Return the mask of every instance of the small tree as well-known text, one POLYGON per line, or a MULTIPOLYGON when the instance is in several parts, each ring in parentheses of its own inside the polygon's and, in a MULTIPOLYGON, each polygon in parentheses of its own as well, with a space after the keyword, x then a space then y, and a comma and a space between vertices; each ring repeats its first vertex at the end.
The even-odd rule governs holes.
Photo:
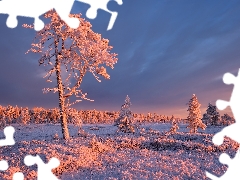
POLYGON ((120 112, 119 117, 115 122, 115 125, 117 125, 119 129, 120 130, 126 133, 133 132, 135 132, 135 129, 133 125, 133 114, 131 110, 130 109, 131 104, 130 99, 127 94, 127 96, 125 100, 125 104, 122 105, 121 108, 120 112))
POLYGON ((222 116, 221 117, 221 124, 224 125, 229 125, 234 123, 235 121, 235 119, 228 114, 226 113, 222 116))
POLYGON ((202 122, 206 125, 210 125, 211 120, 211 116, 206 113, 204 113, 202 118, 202 122))
POLYGON ((205 130, 206 126, 203 122, 202 124, 201 116, 201 112, 200 108, 201 104, 199 103, 196 95, 194 93, 193 95, 189 102, 187 103, 188 105, 189 106, 187 111, 189 111, 189 115, 188 115, 187 119, 189 123, 190 124, 186 127, 190 129, 190 133, 195 133, 197 132, 197 128, 201 128, 201 129, 205 130))
POLYGON ((218 111, 217 112, 217 107, 213 105, 210 102, 209 104, 205 114, 204 113, 203 117, 205 120, 207 124, 212 125, 220 125, 220 115, 218 111))
MULTIPOLYGON (((51 77, 55 74, 55 78, 57 86, 53 88, 45 88, 44 91, 46 93, 50 91, 58 92, 59 100, 60 119, 62 128, 63 138, 68 140, 69 134, 67 124, 67 119, 66 110, 69 106, 81 101, 82 99, 91 100, 86 97, 87 93, 83 93, 80 88, 83 78, 87 72, 92 73, 95 78, 100 82, 99 75, 100 75, 107 79, 111 79, 103 64, 104 64, 112 69, 117 61, 116 54, 109 52, 113 48, 108 45, 109 40, 101 38, 101 35, 96 33, 91 30, 91 24, 78 15, 69 15, 72 17, 78 18, 81 23, 77 29, 73 29, 67 26, 65 22, 61 20, 57 13, 52 10, 45 14, 44 18, 50 18, 50 23, 46 25, 41 31, 37 32, 34 43, 32 44, 32 48, 27 52, 40 53, 41 57, 39 60, 39 65, 50 66, 46 73, 47 81, 52 83, 51 77), (74 102, 70 103, 69 98, 73 95, 78 99, 74 102)), ((25 25, 23 26, 27 28, 33 28, 33 26, 25 25)))
POLYGON ((179 128, 176 120, 174 116, 175 115, 172 115, 171 120, 172 126, 170 130, 169 131, 170 134, 172 134, 176 133, 179 128))

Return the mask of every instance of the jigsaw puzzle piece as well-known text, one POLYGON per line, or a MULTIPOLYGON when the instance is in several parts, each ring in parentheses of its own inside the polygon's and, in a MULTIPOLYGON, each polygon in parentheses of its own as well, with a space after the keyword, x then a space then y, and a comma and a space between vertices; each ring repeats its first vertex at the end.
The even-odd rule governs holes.
POLYGON ((224 140, 224 136, 226 136, 239 143, 240 143, 240 137, 239 135, 240 125, 239 123, 235 123, 233 124, 232 124, 226 127, 222 130, 214 135, 212 140, 214 144, 219 145, 221 145, 222 144, 224 140))
POLYGON ((222 153, 219 158, 219 162, 223 164, 227 164, 227 165, 231 164, 231 160, 232 160, 228 154, 224 153, 222 153))
MULTIPOLYGON (((206 171, 206 176, 212 180, 239 180, 240 176, 238 175, 240 174, 236 172, 239 171, 238 167, 234 167, 234 168, 230 170, 231 167, 238 164, 235 163, 234 164, 231 162, 229 161, 235 161, 231 159, 227 154, 224 153, 220 155, 219 160, 222 164, 227 164, 228 166, 228 171, 220 177, 218 177, 206 171), (222 161, 225 162, 229 162, 227 163, 222 163, 222 161)), ((239 165, 239 162, 237 162, 238 163, 239 165)))
POLYGON ((229 73, 225 73, 223 77, 223 82, 228 85, 231 84, 235 84, 235 83, 237 79, 233 74, 229 73))
POLYGON ((38 168, 38 180, 45 180, 49 179, 54 180, 58 180, 58 178, 53 174, 51 170, 59 166, 60 165, 60 161, 56 158, 51 158, 49 162, 50 163, 45 164, 42 160, 37 154, 37 156, 27 155, 24 159, 24 163, 28 166, 33 166, 31 165, 37 164, 38 168))
POLYGON ((13 178, 13 180, 24 180, 24 176, 22 172, 16 172, 18 173, 14 173, 13 178))
POLYGON ((230 106, 230 103, 227 101, 221 100, 217 100, 216 103, 216 105, 219 110, 223 110, 227 108, 227 106, 230 106))
POLYGON ((225 73, 223 77, 223 81, 224 83, 229 85, 230 84, 234 84, 234 85, 231 97, 229 102, 221 100, 217 100, 216 102, 216 106, 217 106, 219 110, 223 110, 228 106, 230 106, 231 109, 235 118, 236 122, 240 120, 240 113, 239 109, 240 105, 240 86, 240 68, 237 77, 230 73, 225 73))
POLYGON ((8 17, 6 23, 6 25, 10 28, 16 28, 18 24, 18 21, 16 16, 12 16, 12 15, 8 17))
POLYGON ((112 13, 112 19, 109 23, 108 28, 107 30, 113 29, 112 28, 117 18, 118 14, 116 11, 113 11, 117 9, 116 7, 116 3, 118 6, 123 4, 123 1, 121 0, 111 0, 113 1, 109 1, 109 3, 107 5, 108 11, 109 9, 112 13), (115 5, 112 5, 113 4, 115 5))
POLYGON ((240 163, 240 150, 238 150, 234 158, 232 160, 229 155, 225 153, 222 153, 219 158, 220 163, 228 165, 228 169, 221 177, 217 177, 212 174, 208 172, 206 172, 206 176, 213 180, 239 180, 240 178, 240 173, 239 169, 240 163))
POLYGON ((15 16, 10 12, 12 11, 11 8, 11 0, 9 1, 3 0, 1 1, 0 2, 0 13, 3 14, 7 14, 10 16, 7 18, 6 25, 10 28, 15 28, 17 25, 18 23, 16 14, 15 16))
POLYGON ((37 1, 25 0, 20 1, 14 0, 3 0, 1 1, 0 2, 0 13, 3 14, 7 14, 9 15, 7 19, 6 24, 9 28, 16 28, 18 24, 17 16, 29 17, 34 18, 34 28, 37 30, 39 30, 44 27, 44 23, 38 17, 44 13, 43 9, 47 11, 50 10, 48 6, 43 6, 44 0, 43 0, 42 4, 41 2, 37 1))
POLYGON ((220 133, 216 133, 213 137, 212 140, 215 145, 221 145, 223 143, 225 134, 222 133, 222 132, 218 132, 220 133))
MULTIPOLYGON (((236 78, 233 74, 229 73, 225 73, 223 77, 223 82, 228 85, 230 84, 234 84, 236 82, 236 78)), ((222 100, 217 100, 216 103, 216 105, 219 110, 223 110, 232 104, 230 103, 232 102, 228 101, 230 102, 222 100)))
MULTIPOLYGON (((224 137, 226 136, 239 143, 240 143, 239 128, 240 130, 240 113, 239 109, 240 105, 240 68, 237 77, 230 73, 225 73, 223 77, 223 82, 226 84, 234 84, 234 86, 231 97, 229 102, 221 100, 216 101, 216 106, 221 110, 225 109, 229 105, 237 122, 226 127, 221 131, 220 132, 215 134, 212 139, 213 143, 217 145, 221 145, 224 141, 224 137)), ((226 180, 236 180, 240 179, 240 173, 239 169, 240 163, 240 148, 233 159, 230 158, 228 154, 224 153, 220 154, 219 160, 222 164, 226 164, 228 165, 228 169, 225 174, 220 177, 217 177, 212 174, 208 172, 206 172, 206 176, 213 180, 219 180, 217 179, 226 180)))
POLYGON ((4 131, 5 139, 0 140, 0 146, 4 146, 13 145, 15 144, 14 135, 15 131, 14 127, 10 126, 8 126, 4 128, 4 131))
MULTIPOLYGON (((111 16, 108 26, 107 30, 111 30, 115 22, 118 15, 118 13, 113 11, 110 11, 107 6, 107 5, 110 0, 76 0, 83 3, 89 4, 91 7, 87 10, 86 15, 89 19, 95 19, 97 17, 97 13, 98 9, 104 10, 105 11, 111 14, 111 16)), ((123 4, 122 0, 114 0, 120 5, 122 5, 123 4)))
MULTIPOLYGON (((67 25, 68 23, 68 26, 74 29, 78 28, 80 23, 78 19, 77 18, 69 17, 73 5, 75 0, 57 0, 57 1, 54 6, 54 8, 58 14, 61 19, 66 22, 67 25)), ((48 1, 50 0, 46 0, 48 1)))
POLYGON ((220 180, 220 178, 208 172, 206 172, 206 176, 212 180, 220 180))
POLYGON ((75 0, 20 0, 22 1, 16 0, 3 0, 1 1, 0 2, 0 14, 8 14, 9 16, 7 19, 6 23, 9 28, 13 28, 17 27, 18 23, 17 16, 27 17, 34 18, 34 28, 37 32, 38 31, 44 28, 44 22, 38 17, 40 16, 52 9, 55 9, 58 14, 62 20, 66 22, 71 28, 76 28, 78 27, 80 22, 77 18, 71 18, 69 17, 74 1, 75 0))
MULTIPOLYGON (((5 127, 4 130, 5 139, 0 140, 0 146, 4 146, 13 145, 15 144, 15 141, 13 137, 15 130, 12 126, 7 126, 9 127, 5 127)), ((8 162, 5 160, 1 160, 0 163, 0 171, 4 171, 8 169, 9 165, 8 167, 8 162)))
POLYGON ((4 160, 1 160, 0 163, 0 171, 4 171, 8 169, 8 162, 4 160))

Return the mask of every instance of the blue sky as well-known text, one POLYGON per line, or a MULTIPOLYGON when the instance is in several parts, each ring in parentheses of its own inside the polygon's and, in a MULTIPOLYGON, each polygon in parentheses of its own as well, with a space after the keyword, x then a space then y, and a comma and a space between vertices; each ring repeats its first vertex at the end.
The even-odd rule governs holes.
MULTIPOLYGON (((119 5, 113 1, 108 4, 109 9, 117 11, 119 14, 112 30, 106 31, 110 15, 106 12, 99 10, 96 20, 89 20, 93 26, 93 30, 110 40, 110 44, 114 47, 112 52, 117 53, 119 59, 113 70, 109 69, 110 80, 103 79, 100 84, 88 73, 83 81, 82 88, 84 92, 88 92, 88 97, 95 100, 94 102, 84 101, 73 107, 80 109, 119 110, 127 94, 131 99, 133 112, 141 113, 154 112, 161 114, 187 116, 187 103, 193 94, 196 94, 201 105, 203 114, 209 102, 215 104, 217 99, 229 100, 233 86, 223 84, 222 79, 223 73, 230 72, 236 75, 240 66, 240 1, 234 0, 123 0, 123 6, 119 5)), ((26 55, 25 52, 29 49, 36 31, 22 28, 22 23, 32 23, 33 19, 18 17, 19 23, 18 28, 10 29, 6 27, 7 15, 0 15, 0 87, 0 105, 13 105, 33 107, 38 106, 49 108, 58 107, 58 99, 56 94, 42 94, 42 88, 55 86, 42 78, 44 68, 38 65, 38 55, 26 55)), ((82 13, 84 17, 89 6, 79 2, 75 2, 71 13, 82 13)))

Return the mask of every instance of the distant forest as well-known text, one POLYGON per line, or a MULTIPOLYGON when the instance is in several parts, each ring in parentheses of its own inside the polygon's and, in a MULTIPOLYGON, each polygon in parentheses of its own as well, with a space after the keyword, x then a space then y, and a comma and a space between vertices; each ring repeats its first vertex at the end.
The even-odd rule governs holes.
MULTIPOLYGON (((0 105, 0 126, 3 127, 8 124, 9 125, 15 123, 20 123, 24 124, 35 123, 39 124, 44 123, 54 123, 52 124, 60 123, 60 117, 59 108, 47 109, 40 107, 35 107, 31 109, 27 107, 23 107, 13 106, 9 105, 4 107, 0 105)), ((68 123, 80 124, 83 123, 87 124, 88 123, 92 124, 97 123, 105 123, 109 124, 113 123, 119 116, 120 111, 109 111, 87 110, 79 110, 72 108, 67 108, 67 115, 68 123)), ((149 113, 145 114, 141 113, 133 113, 134 121, 142 123, 146 122, 153 123, 171 123, 173 119, 179 123, 188 123, 187 119, 183 119, 172 116, 160 115, 156 113, 149 113)), ((235 119, 226 114, 219 119, 219 125, 228 125, 234 123, 235 119)), ((208 125, 210 124, 206 120, 206 118, 204 122, 204 118, 203 116, 203 122, 208 125)))

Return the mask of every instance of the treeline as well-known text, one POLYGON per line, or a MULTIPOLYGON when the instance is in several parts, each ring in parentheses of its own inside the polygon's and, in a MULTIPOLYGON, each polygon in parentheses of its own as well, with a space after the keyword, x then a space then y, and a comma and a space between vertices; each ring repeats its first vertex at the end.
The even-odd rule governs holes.
MULTIPOLYGON (((38 124, 47 123, 54 123, 52 124, 60 123, 60 117, 59 108, 47 109, 40 107, 35 107, 31 109, 27 107, 23 107, 13 106, 9 105, 5 107, 0 105, 0 127, 4 127, 13 123, 20 123, 25 124, 34 123, 38 124)), ((108 111, 86 110, 77 110, 73 108, 69 108, 67 111, 67 117, 68 123, 78 124, 91 124, 98 123, 109 124, 114 123, 119 116, 121 111, 108 111)), ((178 123, 189 123, 187 119, 183 119, 172 116, 160 115, 156 113, 149 113, 145 114, 141 113, 133 113, 134 121, 142 123, 171 123, 173 120, 178 123)), ((209 104, 208 108, 202 119, 203 123, 207 125, 229 125, 235 122, 234 118, 227 114, 225 114, 222 116, 218 113, 215 106, 209 104)))
MULTIPOLYGON (((35 123, 39 124, 44 123, 60 123, 60 117, 59 108, 47 109, 40 107, 35 107, 31 109, 27 107, 23 108, 24 107, 13 106, 9 105, 5 107, 0 105, 0 119, 1 127, 4 127, 5 125, 9 125, 13 123, 20 123, 24 124, 35 123)), ((67 115, 68 123, 73 123, 77 124, 84 123, 113 123, 119 116, 120 111, 108 111, 86 110, 77 110, 73 108, 69 108, 67 111, 67 115)), ((141 113, 134 113, 133 116, 136 122, 159 122, 166 123, 171 121, 172 117, 164 115, 160 115, 156 113, 147 113, 146 115, 141 113)), ((182 120, 179 118, 174 118, 179 122, 182 120)))

